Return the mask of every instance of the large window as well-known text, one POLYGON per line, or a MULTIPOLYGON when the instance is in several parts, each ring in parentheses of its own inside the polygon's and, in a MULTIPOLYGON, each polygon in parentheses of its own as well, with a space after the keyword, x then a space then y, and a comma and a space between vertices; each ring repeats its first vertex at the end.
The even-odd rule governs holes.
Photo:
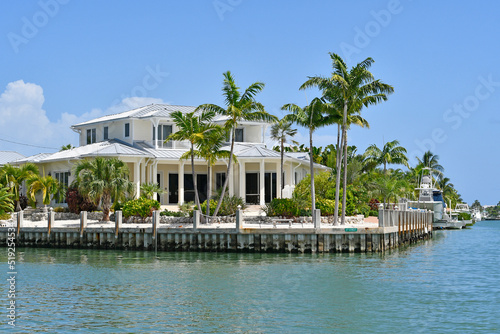
POLYGON ((125 123, 125 137, 129 137, 130 135, 130 123, 125 123))
POLYGON ((243 142, 244 140, 244 132, 243 128, 238 128, 236 129, 235 130, 235 142, 243 142))
POLYGON ((226 177, 226 173, 222 172, 224 173, 216 173, 216 190, 217 190, 223 187, 226 177))
MULTIPOLYGON (((54 172, 54 179, 55 179, 59 182, 62 187, 61 188, 65 190, 67 189, 69 184, 69 180, 70 172, 68 171, 64 172, 54 172)), ((62 202, 56 200, 56 203, 65 203, 65 199, 63 199, 62 202)), ((57 198, 60 196, 54 196, 57 198)))
POLYGON ((108 140, 108 128, 106 125, 103 129, 103 138, 104 140, 108 140))
POLYGON ((155 133, 155 129, 153 126, 153 140, 157 140, 157 143, 158 147, 169 148, 173 147, 172 146, 172 141, 164 142, 172 132, 172 125, 167 125, 163 124, 158 126, 158 134, 156 138, 155 133))
POLYGON ((97 143, 96 142, 96 129, 94 128, 92 129, 87 129, 87 133, 86 131, 87 137, 87 144, 97 143))

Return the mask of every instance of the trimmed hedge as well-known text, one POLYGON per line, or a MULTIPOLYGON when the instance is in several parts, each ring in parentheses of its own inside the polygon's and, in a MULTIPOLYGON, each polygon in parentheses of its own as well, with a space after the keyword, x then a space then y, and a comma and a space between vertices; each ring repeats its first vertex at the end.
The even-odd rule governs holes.
POLYGON ((138 198, 140 199, 135 199, 127 202, 123 205, 123 209, 122 209, 124 217, 139 216, 143 218, 152 216, 152 212, 160 209, 160 203, 156 200, 149 199, 142 197, 138 198))

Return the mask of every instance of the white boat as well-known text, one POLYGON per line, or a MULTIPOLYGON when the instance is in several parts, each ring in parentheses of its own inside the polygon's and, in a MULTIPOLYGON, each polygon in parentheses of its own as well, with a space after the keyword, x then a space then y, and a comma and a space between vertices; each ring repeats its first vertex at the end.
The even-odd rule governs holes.
POLYGON ((432 173, 430 168, 425 167, 422 171, 422 175, 419 187, 415 189, 419 191, 419 197, 418 201, 408 201, 408 207, 416 209, 425 209, 433 212, 433 229, 461 229, 466 225, 458 221, 458 217, 454 218, 449 215, 445 212, 446 205, 443 200, 442 191, 434 187, 432 179, 432 173), (429 171, 429 175, 423 175, 425 171, 429 171))

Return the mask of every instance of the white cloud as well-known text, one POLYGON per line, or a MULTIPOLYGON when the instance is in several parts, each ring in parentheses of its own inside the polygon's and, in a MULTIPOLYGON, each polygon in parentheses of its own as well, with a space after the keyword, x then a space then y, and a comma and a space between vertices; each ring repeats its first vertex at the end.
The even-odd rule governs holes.
POLYGON ((30 155, 42 152, 55 152, 63 145, 70 143, 77 146, 78 135, 69 128, 72 125, 105 115, 122 112, 152 103, 164 103, 161 99, 146 97, 128 97, 104 110, 94 109, 81 115, 77 115, 65 112, 61 114, 60 118, 54 122, 49 119, 46 112, 42 107, 45 100, 42 87, 32 83, 25 83, 22 79, 8 84, 5 90, 0 96, 0 139, 39 146, 54 148, 52 149, 33 147, 0 141, 0 150, 15 151, 25 155, 30 155))

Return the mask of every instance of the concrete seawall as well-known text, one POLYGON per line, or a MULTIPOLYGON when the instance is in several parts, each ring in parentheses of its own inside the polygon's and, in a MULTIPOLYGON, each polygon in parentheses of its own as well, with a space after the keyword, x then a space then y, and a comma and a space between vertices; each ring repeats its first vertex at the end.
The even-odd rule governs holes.
POLYGON ((47 247, 148 250, 171 251, 240 252, 320 253, 325 252, 381 252, 432 237, 432 225, 428 223, 427 218, 409 213, 401 214, 396 212, 395 215, 400 219, 399 224, 394 224, 395 220, 385 226, 369 228, 347 228, 340 226, 330 226, 326 228, 299 228, 247 227, 243 224, 236 224, 236 228, 201 227, 195 223, 193 228, 172 228, 157 226, 153 218, 153 224, 146 228, 130 227, 117 222, 114 227, 88 227, 82 222, 79 227, 52 227, 50 222, 47 227, 21 227, 0 227, 0 246, 7 246, 14 236, 16 247, 47 247), (411 217, 402 221, 401 217, 411 217))

